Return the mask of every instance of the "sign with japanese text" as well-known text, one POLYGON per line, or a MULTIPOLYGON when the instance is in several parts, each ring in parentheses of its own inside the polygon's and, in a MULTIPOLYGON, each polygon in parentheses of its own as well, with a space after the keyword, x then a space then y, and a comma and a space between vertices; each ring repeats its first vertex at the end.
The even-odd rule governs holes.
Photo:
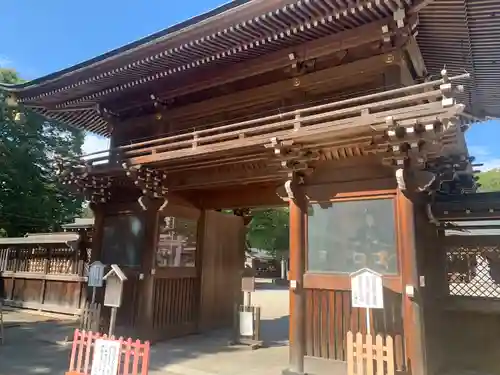
POLYGON ((372 309, 380 309, 384 307, 383 294, 383 287, 382 276, 376 272, 367 268, 365 268, 351 274, 351 285, 352 307, 372 309))
POLYGON ((99 339, 95 340, 94 353, 92 366, 90 375, 115 375, 117 374, 120 357, 121 343, 118 341, 99 339))

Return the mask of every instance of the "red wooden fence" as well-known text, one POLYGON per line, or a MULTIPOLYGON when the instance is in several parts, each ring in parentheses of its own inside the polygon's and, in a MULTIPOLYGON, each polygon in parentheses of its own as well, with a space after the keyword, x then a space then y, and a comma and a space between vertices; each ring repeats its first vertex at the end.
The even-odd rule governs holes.
POLYGON ((148 375, 150 348, 150 344, 148 340, 143 343, 139 340, 133 341, 130 337, 126 340, 121 337, 117 339, 113 336, 109 337, 101 334, 88 331, 75 330, 70 360, 69 370, 65 375, 90 375, 94 353, 95 340, 100 339, 119 342, 121 348, 117 375, 148 375))

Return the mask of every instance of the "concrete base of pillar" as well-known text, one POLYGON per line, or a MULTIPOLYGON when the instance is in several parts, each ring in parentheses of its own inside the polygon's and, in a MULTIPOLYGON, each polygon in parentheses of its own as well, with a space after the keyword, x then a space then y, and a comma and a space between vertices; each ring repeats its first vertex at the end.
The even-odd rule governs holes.
POLYGON ((307 373, 303 372, 298 372, 294 370, 288 369, 286 369, 282 371, 282 375, 308 375, 307 373))

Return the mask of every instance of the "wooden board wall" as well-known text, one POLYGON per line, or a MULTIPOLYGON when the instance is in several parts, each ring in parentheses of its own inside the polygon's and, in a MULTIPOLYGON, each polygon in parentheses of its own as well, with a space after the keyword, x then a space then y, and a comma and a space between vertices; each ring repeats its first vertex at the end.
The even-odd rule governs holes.
MULTIPOLYGON (((306 289, 306 355, 328 359, 346 361, 346 344, 345 339, 348 331, 366 333, 366 317, 364 309, 355 308, 351 307, 351 291, 345 290, 306 289)), ((403 357, 403 329, 401 295, 385 288, 384 303, 386 307, 382 310, 371 310, 371 320, 372 334, 391 334, 395 340, 397 369, 402 368, 404 362, 403 357)))
POLYGON ((231 327, 233 320, 235 305, 241 294, 241 275, 244 265, 244 238, 245 230, 243 222, 243 218, 236 216, 214 211, 204 211, 202 218, 204 229, 202 247, 200 303, 200 314, 199 329, 202 331, 215 328, 231 327))
POLYGON ((6 303, 12 306, 66 314, 79 314, 85 300, 86 291, 84 278, 79 276, 66 276, 59 280, 53 280, 33 275, 11 275, 7 272, 4 277, 6 290, 6 303))

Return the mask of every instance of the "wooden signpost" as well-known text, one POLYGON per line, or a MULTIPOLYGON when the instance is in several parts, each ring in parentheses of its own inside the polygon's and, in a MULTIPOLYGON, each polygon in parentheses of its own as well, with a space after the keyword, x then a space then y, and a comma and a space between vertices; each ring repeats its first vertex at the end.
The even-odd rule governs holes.
POLYGON ((382 275, 368 268, 363 268, 351 274, 351 285, 352 307, 362 308, 366 308, 366 318, 367 334, 371 333, 370 309, 384 309, 382 275))
POLYGON ((127 280, 126 276, 117 264, 112 264, 111 269, 103 278, 106 282, 104 301, 104 306, 111 307, 111 317, 109 327, 109 336, 112 336, 115 328, 116 322, 117 309, 121 306, 122 301, 123 289, 123 283, 127 280))

